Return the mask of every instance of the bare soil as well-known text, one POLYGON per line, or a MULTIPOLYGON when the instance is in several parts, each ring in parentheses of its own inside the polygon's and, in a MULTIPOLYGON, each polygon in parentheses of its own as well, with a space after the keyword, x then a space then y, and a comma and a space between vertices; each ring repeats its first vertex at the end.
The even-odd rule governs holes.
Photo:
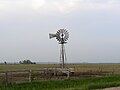
POLYGON ((120 90, 120 87, 114 87, 112 88, 108 88, 102 90, 120 90))

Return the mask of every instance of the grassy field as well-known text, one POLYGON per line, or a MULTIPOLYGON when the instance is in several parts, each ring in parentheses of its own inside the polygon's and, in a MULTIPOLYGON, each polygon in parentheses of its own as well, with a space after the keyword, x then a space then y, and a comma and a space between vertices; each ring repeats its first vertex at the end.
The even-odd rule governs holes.
MULTIPOLYGON (((74 70, 76 71, 81 72, 84 71, 82 72, 91 71, 109 71, 114 73, 115 74, 120 74, 120 64, 69 64, 65 66, 72 68, 76 69, 74 70)), ((56 64, 37 64, 27 65, 23 65, 17 64, 19 65, 0 65, 0 71, 3 70, 38 70, 42 68, 53 68, 60 67, 60 65, 56 64)))
POLYGON ((109 87, 113 87, 120 86, 120 75, 112 75, 114 76, 96 77, 88 78, 84 78, 77 80, 51 80, 43 81, 28 83, 17 84, 9 85, 5 87, 6 86, 2 86, 1 85, 0 90, 90 90, 101 89, 109 87))
MULTIPOLYGON (((104 88, 109 87, 120 86, 120 64, 68 64, 67 67, 74 68, 75 72, 88 72, 101 71, 105 71, 113 73, 107 76, 94 77, 90 77, 84 78, 85 77, 75 79, 73 80, 50 80, 38 81, 34 81, 31 83, 26 83, 14 84, 12 83, 11 85, 5 86, 1 83, 0 86, 0 90, 91 90, 104 88)), ((55 68, 60 67, 60 65, 50 64, 41 64, 25 65, 14 65, 10 64, 12 65, 0 65, 0 71, 17 70, 38 70, 44 68, 55 68)))

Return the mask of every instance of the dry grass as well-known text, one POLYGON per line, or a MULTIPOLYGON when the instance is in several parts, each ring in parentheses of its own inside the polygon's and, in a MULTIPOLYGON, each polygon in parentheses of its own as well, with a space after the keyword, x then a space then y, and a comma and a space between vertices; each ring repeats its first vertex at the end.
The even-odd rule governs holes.
MULTIPOLYGON (((115 74, 120 74, 120 64, 67 64, 69 65, 65 65, 70 68, 74 68, 76 70, 74 71, 80 72, 95 71, 106 71, 111 72, 115 74)), ((24 65, 17 64, 19 65, 0 65, 0 71, 3 70, 31 70, 29 69, 34 70, 38 70, 44 68, 53 68, 60 67, 60 65, 56 64, 38 64, 26 65, 22 64, 24 65)))
POLYGON ((94 71, 92 72, 97 71, 106 71, 111 72, 115 74, 120 74, 120 64, 76 64, 72 65, 69 65, 70 67, 74 67, 75 69, 75 71, 83 72, 90 71, 94 71))

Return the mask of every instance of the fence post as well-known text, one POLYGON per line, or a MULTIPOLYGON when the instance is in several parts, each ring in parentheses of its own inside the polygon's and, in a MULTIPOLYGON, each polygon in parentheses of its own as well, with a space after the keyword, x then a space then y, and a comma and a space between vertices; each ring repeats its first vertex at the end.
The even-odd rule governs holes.
POLYGON ((67 79, 70 79, 70 72, 68 70, 67 75, 67 79))
POLYGON ((32 70, 29 70, 29 82, 32 82, 32 70))
POLYGON ((57 76, 57 69, 55 67, 54 72, 54 76, 57 76))
POLYGON ((6 70, 5 75, 5 84, 8 85, 8 72, 6 70))

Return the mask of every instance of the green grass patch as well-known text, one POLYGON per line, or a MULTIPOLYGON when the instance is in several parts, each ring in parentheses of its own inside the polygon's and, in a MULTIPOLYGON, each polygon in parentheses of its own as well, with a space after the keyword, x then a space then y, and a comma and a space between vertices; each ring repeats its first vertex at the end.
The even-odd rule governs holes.
POLYGON ((3 86, 0 87, 0 90, 90 90, 101 89, 109 87, 113 87, 120 86, 120 75, 115 75, 113 76, 98 77, 86 78, 85 78, 77 80, 51 80, 43 81, 28 83, 24 83, 18 84, 8 85, 7 87, 3 86))

